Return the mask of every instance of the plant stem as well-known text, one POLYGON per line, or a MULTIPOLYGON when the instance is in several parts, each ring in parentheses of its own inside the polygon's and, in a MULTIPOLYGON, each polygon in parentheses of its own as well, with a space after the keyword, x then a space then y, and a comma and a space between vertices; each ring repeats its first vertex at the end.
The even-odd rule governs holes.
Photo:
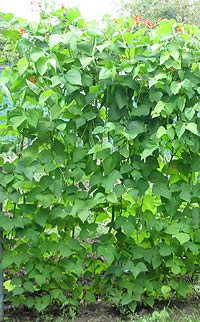
POLYGON ((115 210, 113 205, 112 208, 112 216, 110 224, 110 227, 108 232, 110 233, 113 227, 114 222, 115 218, 115 210))

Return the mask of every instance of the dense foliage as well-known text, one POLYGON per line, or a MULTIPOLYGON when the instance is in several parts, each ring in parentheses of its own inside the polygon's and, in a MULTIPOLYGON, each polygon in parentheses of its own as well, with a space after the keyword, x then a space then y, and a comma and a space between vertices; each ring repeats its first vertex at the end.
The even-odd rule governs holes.
POLYGON ((126 16, 128 15, 133 16, 137 14, 141 14, 145 18, 153 20, 162 17, 166 19, 175 19, 180 22, 195 24, 199 26, 200 2, 199 0, 192 0, 194 1, 186 0, 152 0, 118 0, 120 14, 126 16))
POLYGON ((13 67, 4 69, 0 78, 1 88, 0 98, 3 110, 9 109, 5 123, 1 123, 1 145, 0 202, 4 203, 0 218, 0 225, 3 229, 3 245, 4 249, 3 264, 5 275, 6 300, 11 300, 16 306, 22 304, 42 310, 52 303, 77 306, 79 302, 90 303, 102 298, 122 309, 127 308, 134 311, 138 302, 153 306, 155 299, 178 297, 185 297, 190 291, 190 281, 199 274, 200 229, 199 225, 200 165, 199 117, 200 107, 199 31, 195 26, 182 25, 166 20, 151 24, 135 18, 112 20, 106 17, 101 28, 94 24, 86 24, 76 9, 61 8, 49 16, 42 14, 40 23, 29 23, 24 20, 17 21, 12 15, 2 15, 4 21, 3 36, 17 52, 13 67))

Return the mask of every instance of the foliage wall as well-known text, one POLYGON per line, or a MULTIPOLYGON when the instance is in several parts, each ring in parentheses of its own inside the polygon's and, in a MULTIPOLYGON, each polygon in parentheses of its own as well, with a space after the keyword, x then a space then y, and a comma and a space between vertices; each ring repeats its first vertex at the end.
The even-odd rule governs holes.
POLYGON ((6 300, 11 300, 16 306, 22 304, 42 310, 52 303, 77 306, 79 302, 90 303, 102 298, 122 309, 127 308, 134 311, 139 302, 152 306, 155 299, 166 299, 186 297, 190 291, 190 281, 199 274, 200 229, 199 225, 200 165, 199 117, 200 107, 199 31, 196 27, 187 25, 183 26, 172 21, 165 20, 155 23, 139 22, 135 18, 112 20, 106 16, 101 29, 93 23, 87 25, 76 10, 62 8, 48 16, 42 13, 40 23, 29 23, 24 20, 17 21, 12 15, 1 15, 4 22, 3 35, 19 58, 13 59, 13 67, 4 69, 0 78, 2 111, 8 107, 5 98, 12 106, 0 127, 1 147, 0 202, 4 203, 0 218, 0 224, 3 229, 3 264, 5 275, 6 300))

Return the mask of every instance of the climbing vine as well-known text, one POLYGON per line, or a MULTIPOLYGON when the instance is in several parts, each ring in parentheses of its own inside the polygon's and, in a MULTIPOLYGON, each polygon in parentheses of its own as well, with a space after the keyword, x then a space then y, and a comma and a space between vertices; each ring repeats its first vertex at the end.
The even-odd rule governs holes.
POLYGON ((0 202, 4 205, 0 215, 0 225, 3 230, 3 259, 5 298, 17 306, 24 304, 41 311, 53 303, 77 306, 80 300, 86 303, 94 302, 99 298, 114 304, 120 309, 127 308, 133 312, 140 301, 153 307, 155 299, 178 297, 186 297, 190 289, 190 280, 199 274, 200 229, 199 225, 200 163, 199 142, 200 120, 199 116, 200 108, 199 30, 196 26, 181 25, 173 21, 142 22, 141 17, 113 20, 105 16, 101 29, 96 23, 86 23, 76 9, 61 8, 50 15, 41 14, 41 22, 33 23, 17 19, 12 15, 1 15, 4 25, 2 33, 4 41, 12 47, 16 58, 12 62, 12 68, 4 68, 0 77, 1 89, 0 96, 1 110, 5 111, 0 128, 1 145, 0 202))

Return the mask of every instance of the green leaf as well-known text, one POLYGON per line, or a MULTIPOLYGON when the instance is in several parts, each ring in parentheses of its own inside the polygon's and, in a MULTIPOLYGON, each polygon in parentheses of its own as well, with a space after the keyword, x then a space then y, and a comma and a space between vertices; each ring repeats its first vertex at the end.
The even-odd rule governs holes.
POLYGON ((38 95, 40 90, 38 86, 32 82, 31 82, 28 80, 26 80, 26 82, 28 86, 34 93, 38 95))
POLYGON ((174 81, 173 83, 172 81, 171 87, 170 87, 172 92, 174 95, 178 94, 182 86, 182 82, 180 82, 174 81))
POLYGON ((51 48, 57 45, 58 44, 63 42, 63 36, 59 34, 51 34, 49 40, 49 45, 51 48))
POLYGON ((133 301, 132 299, 132 295, 130 295, 130 294, 126 292, 126 293, 122 295, 121 304, 123 306, 125 306, 129 304, 133 301))
POLYGON ((24 115, 20 115, 22 116, 16 116, 11 118, 10 121, 13 126, 14 129, 16 129, 26 120, 26 116, 24 115))
POLYGON ((44 56, 44 50, 38 47, 34 47, 31 51, 31 52, 30 56, 33 61, 35 62, 40 58, 44 56))
POLYGON ((89 211, 81 211, 78 215, 78 216, 84 224, 85 220, 86 221, 91 214, 89 211))
POLYGON ((179 284, 177 291, 178 294, 183 297, 186 297, 187 293, 189 289, 189 285, 187 284, 188 283, 182 280, 181 281, 180 279, 179 284))
POLYGON ((173 265, 171 268, 172 273, 176 275, 180 274, 181 270, 181 268, 177 265, 173 265))
POLYGON ((59 244, 58 249, 63 257, 69 257, 72 253, 72 252, 64 241, 61 241, 59 244))
POLYGON ((172 251, 171 247, 167 245, 161 245, 159 252, 162 257, 168 256, 171 255, 172 251))
POLYGON ((167 51, 163 51, 160 56, 160 65, 164 64, 170 57, 170 53, 167 51))
POLYGON ((127 270, 131 272, 136 279, 137 277, 140 273, 148 271, 147 267, 146 266, 143 262, 139 262, 135 267, 134 264, 132 262, 128 262, 124 267, 124 270, 127 270))
POLYGON ((178 233, 174 236, 177 238, 181 245, 182 245, 190 240, 190 235, 189 235, 185 233, 178 233))
POLYGON ((102 80, 112 78, 112 70, 110 69, 108 69, 104 67, 100 70, 99 76, 99 80, 102 80))
POLYGON ((118 200, 117 196, 114 192, 110 192, 107 197, 107 201, 112 204, 117 204, 118 200))
POLYGON ((159 101, 156 105, 154 109, 153 109, 151 113, 153 119, 154 118, 159 117, 162 111, 164 110, 166 103, 162 102, 164 101, 159 101))
POLYGON ((187 130, 196 135, 199 135, 199 133, 197 128, 197 124, 195 123, 189 122, 191 123, 187 123, 186 128, 185 126, 186 130, 187 130))
POLYGON ((117 104, 119 108, 120 109, 121 109, 126 105, 128 104, 128 101, 126 93, 123 88, 120 87, 116 89, 115 97, 117 104))
POLYGON ((11 105, 13 104, 13 100, 10 92, 8 88, 5 84, 1 82, 0 85, 2 86, 4 93, 5 93, 8 100, 11 105))
POLYGON ((69 70, 66 74, 66 79, 70 84, 75 85, 82 85, 81 76, 81 74, 79 70, 75 69, 73 69, 69 70))
POLYGON ((29 63, 26 57, 23 57, 18 61, 17 66, 18 70, 20 75, 23 75, 28 68, 29 64, 29 63))
POLYGON ((161 291, 165 299, 169 298, 171 290, 171 287, 164 285, 161 287, 161 291))
POLYGON ((52 89, 49 89, 45 91, 40 95, 39 99, 39 103, 43 104, 49 97, 51 97, 54 92, 52 89))
POLYGON ((154 184, 153 187, 153 191, 152 189, 153 194, 156 194, 166 198, 170 200, 172 197, 172 195, 168 187, 163 183, 159 183, 161 184, 154 184))
POLYGON ((112 189, 113 189, 114 184, 116 184, 118 179, 121 179, 122 177, 119 171, 115 170, 114 169, 111 173, 103 177, 102 184, 103 187, 108 191, 112 189))
POLYGON ((167 130, 162 126, 160 126, 157 131, 156 133, 156 137, 159 138, 163 137, 162 136, 167 134, 167 130))
POLYGON ((42 57, 38 59, 36 63, 36 67, 40 75, 43 76, 46 72, 48 68, 48 58, 46 57, 42 57))
POLYGON ((178 137, 179 138, 181 138, 184 133, 186 128, 185 123, 184 123, 181 121, 179 121, 175 126, 175 130, 178 137))
POLYGON ((153 254, 152 261, 153 269, 157 269, 161 264, 162 263, 162 259, 160 255, 159 254, 155 254, 154 256, 153 254))
POLYGON ((1 211, 0 214, 0 227, 2 227, 2 229, 9 232, 10 231, 14 228, 14 224, 11 219, 12 218, 10 218, 2 213, 1 211))
POLYGON ((101 256, 105 257, 106 261, 107 261, 108 265, 111 265, 114 260, 115 256, 115 250, 113 246, 111 245, 105 245, 103 246, 99 246, 97 249, 97 256, 101 256))
POLYGON ((81 64, 84 70, 94 59, 94 57, 88 57, 87 56, 79 58, 81 64))
POLYGON ((129 133, 131 138, 133 139, 137 137, 137 135, 145 132, 145 126, 143 122, 138 120, 139 121, 133 121, 129 122, 128 127, 129 132, 127 133, 129 133))
POLYGON ((155 201, 153 197, 150 195, 145 195, 143 199, 142 210, 144 213, 146 210, 150 210, 153 214, 156 208, 155 205, 155 201))
POLYGON ((158 144, 157 142, 149 141, 145 144, 145 145, 144 149, 141 155, 141 159, 144 160, 147 158, 147 157, 152 155, 154 151, 158 149, 158 144))

